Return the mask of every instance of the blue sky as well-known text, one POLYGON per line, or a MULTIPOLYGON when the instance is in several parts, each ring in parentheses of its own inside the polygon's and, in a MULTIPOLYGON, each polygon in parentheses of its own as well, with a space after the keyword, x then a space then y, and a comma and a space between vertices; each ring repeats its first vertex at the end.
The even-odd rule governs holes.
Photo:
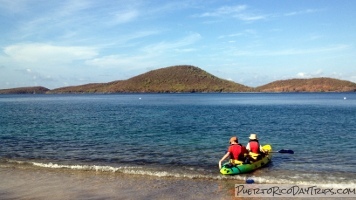
POLYGON ((129 1, 67 0, 56 1, 40 0, 0 0, 0 89, 27 86, 43 86, 51 89, 65 86, 127 79, 152 70, 170 66, 186 64, 196 66, 216 76, 249 86, 256 87, 277 80, 295 78, 330 77, 356 82, 356 53, 355 49, 356 35, 356 1, 344 0, 271 0, 267 1, 253 0, 176 0, 167 1, 133 0, 129 1))

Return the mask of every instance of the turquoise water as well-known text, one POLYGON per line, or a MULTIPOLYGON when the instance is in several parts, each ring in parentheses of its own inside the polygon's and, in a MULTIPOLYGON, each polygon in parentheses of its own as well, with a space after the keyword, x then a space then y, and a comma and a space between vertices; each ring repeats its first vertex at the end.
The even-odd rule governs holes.
POLYGON ((243 180, 249 177, 260 183, 306 183, 356 185, 356 160, 354 159, 356 138, 356 93, 289 93, 285 94, 239 93, 237 94, 123 94, 101 95, 0 95, 0 167, 17 166, 30 166, 36 168, 66 169, 76 171, 107 171, 115 173, 136 174, 165 177, 178 177, 210 179, 234 179, 243 180), (275 154, 269 166, 249 174, 234 176, 224 176, 219 174, 218 161, 225 154, 229 138, 234 135, 238 136, 241 143, 245 145, 251 132, 257 133, 262 144, 271 144, 274 150, 291 149, 295 154, 275 154))

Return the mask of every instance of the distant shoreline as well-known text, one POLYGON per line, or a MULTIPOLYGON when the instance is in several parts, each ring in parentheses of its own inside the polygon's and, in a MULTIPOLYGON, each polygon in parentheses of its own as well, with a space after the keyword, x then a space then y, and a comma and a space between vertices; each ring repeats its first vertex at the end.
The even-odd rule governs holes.
POLYGON ((303 92, 196 92, 192 93, 186 92, 167 92, 163 93, 159 92, 126 92, 106 93, 98 93, 100 92, 94 93, 1 93, 1 89, 0 91, 0 95, 34 95, 32 96, 41 95, 120 95, 120 94, 124 95, 133 94, 131 95, 138 94, 136 95, 143 94, 141 95, 150 94, 200 94, 299 94, 317 93, 324 94, 331 93, 329 94, 336 93, 352 93, 356 92, 356 91, 335 91, 317 92, 319 91, 303 92))
POLYGON ((251 87, 219 78, 197 67, 185 65, 175 66, 154 70, 131 78, 126 80, 121 80, 105 83, 92 83, 75 86, 70 86, 51 89, 42 86, 30 87, 22 87, 6 89, 0 89, 0 94, 89 94, 93 93, 102 94, 129 93, 217 93, 256 93, 260 92, 275 93, 306 92, 356 92, 356 83, 348 81, 324 77, 305 79, 296 79, 280 80, 256 87, 251 87))

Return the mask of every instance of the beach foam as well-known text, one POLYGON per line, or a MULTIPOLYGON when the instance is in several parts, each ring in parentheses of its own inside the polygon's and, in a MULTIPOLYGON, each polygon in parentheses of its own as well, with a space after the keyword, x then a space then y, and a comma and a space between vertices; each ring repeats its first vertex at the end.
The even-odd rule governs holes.
POLYGON ((261 171, 257 171, 256 173, 233 176, 225 176, 218 173, 210 173, 198 172, 193 167, 168 171, 166 168, 158 168, 143 166, 120 166, 96 165, 62 164, 50 162, 48 163, 24 161, 20 161, 7 159, 4 163, 14 164, 15 166, 21 166, 34 167, 39 169, 59 169, 73 171, 71 170, 86 172, 84 171, 95 172, 104 172, 118 174, 134 175, 147 176, 161 178, 181 178, 188 179, 211 180, 236 180, 234 181, 244 182, 248 179, 253 179, 256 184, 287 184, 310 185, 317 185, 320 187, 332 187, 337 188, 356 187, 354 179, 346 180, 343 176, 339 177, 334 174, 312 174, 297 172, 296 171, 292 177, 289 172, 280 171, 276 171, 265 173, 261 171))

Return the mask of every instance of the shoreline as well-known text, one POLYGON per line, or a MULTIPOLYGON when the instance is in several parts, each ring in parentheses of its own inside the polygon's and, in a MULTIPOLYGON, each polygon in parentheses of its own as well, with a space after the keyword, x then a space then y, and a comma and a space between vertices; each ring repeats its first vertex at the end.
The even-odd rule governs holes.
MULTIPOLYGON (((4 180, 0 182, 0 199, 5 200, 15 199, 26 200, 45 200, 50 199, 54 200, 79 199, 93 199, 97 200, 106 199, 154 199, 159 200, 174 199, 217 200, 221 200, 242 199, 246 200, 263 199, 271 199, 271 197, 235 197, 235 184, 246 184, 242 181, 229 179, 219 180, 194 179, 171 177, 160 177, 145 175, 135 175, 120 173, 104 172, 49 169, 21 167, 8 167, 0 166, 0 177, 4 180)), ((321 198, 319 197, 279 197, 280 200, 305 199, 330 199, 330 197, 321 198)), ((347 200, 352 198, 344 197, 343 199, 347 200)))
MULTIPOLYGON (((82 199, 89 200, 120 199, 147 199, 164 200, 168 199, 173 200, 177 199, 212 200, 224 200, 241 199, 245 200, 266 199, 273 199, 270 197, 235 197, 235 184, 244 184, 244 181, 232 180, 215 180, 193 179, 170 177, 158 177, 146 175, 131 175, 119 173, 103 172, 62 170, 46 169, 7 167, 0 166, 0 177, 4 180, 0 182, 0 199, 5 200, 15 199, 26 200, 59 200, 82 199)), ((330 197, 321 198, 309 197, 279 197, 280 200, 321 199, 329 200, 330 197)), ((354 199, 345 197, 344 200, 354 199)))
POLYGON ((144 175, 131 175, 119 173, 84 171, 78 171, 26 168, 0 167, 0 177, 4 180, 0 184, 0 199, 74 199, 223 199, 234 199, 234 186, 238 183, 243 183, 236 180, 213 180, 193 179, 169 177, 155 177, 144 175))

